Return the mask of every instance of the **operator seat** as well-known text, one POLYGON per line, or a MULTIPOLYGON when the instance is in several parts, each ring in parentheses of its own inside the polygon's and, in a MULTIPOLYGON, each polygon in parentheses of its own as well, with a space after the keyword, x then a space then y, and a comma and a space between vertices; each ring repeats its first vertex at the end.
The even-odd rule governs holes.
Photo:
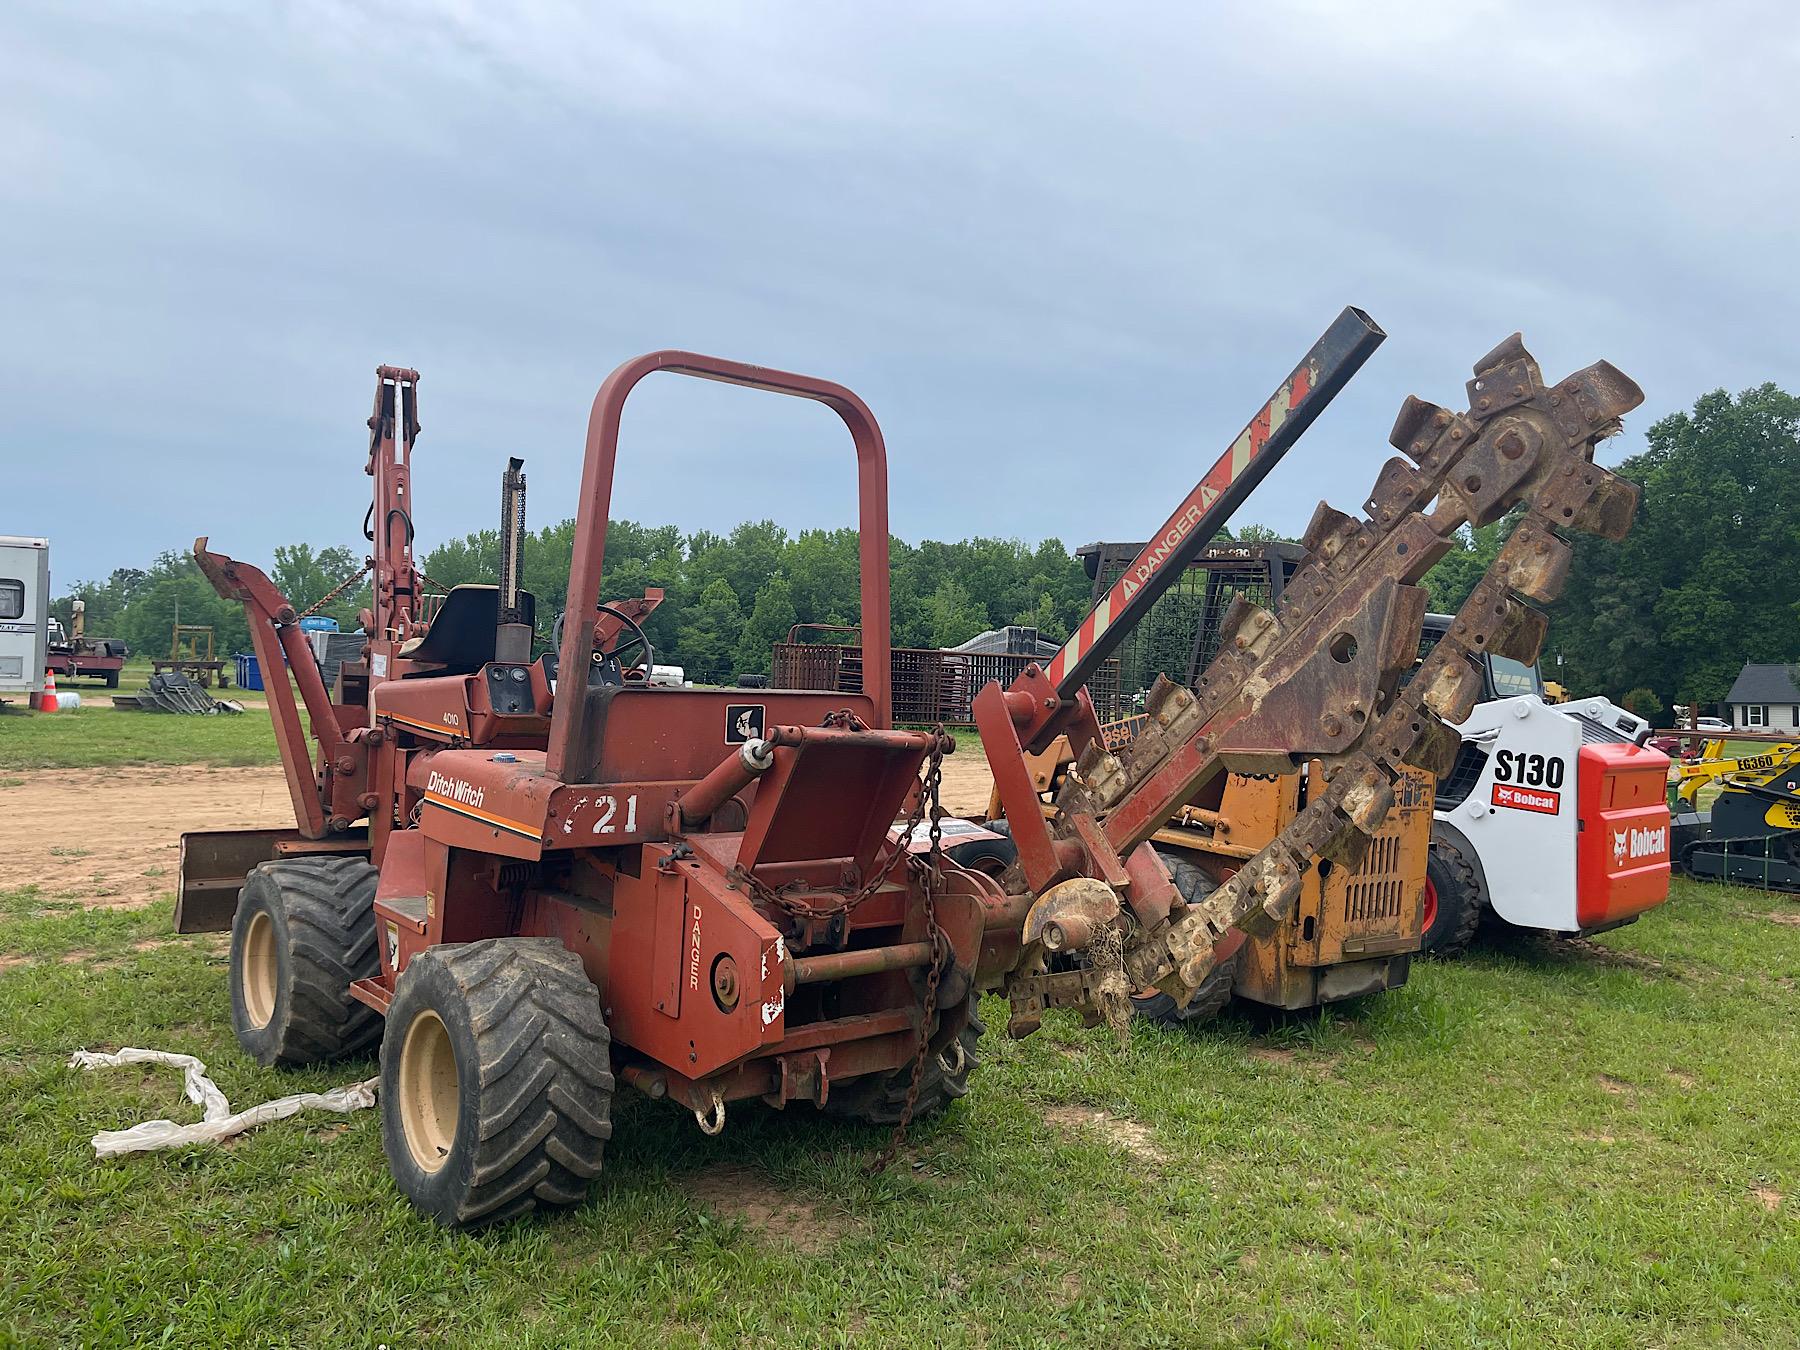
MULTIPOLYGON (((487 584, 466 584, 453 586, 425 635, 403 643, 399 654, 406 660, 434 665, 441 668, 418 674, 471 674, 495 659, 496 632, 499 615, 499 587, 487 584)), ((523 622, 535 626, 535 597, 521 590, 519 597, 523 622)))

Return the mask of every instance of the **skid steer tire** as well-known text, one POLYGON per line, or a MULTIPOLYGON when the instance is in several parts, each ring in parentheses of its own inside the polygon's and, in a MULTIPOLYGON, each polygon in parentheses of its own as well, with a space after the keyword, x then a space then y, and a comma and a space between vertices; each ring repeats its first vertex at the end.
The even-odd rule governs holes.
POLYGON ((1434 838, 1431 843, 1427 863, 1425 903, 1420 950, 1422 955, 1443 959, 1461 957, 1473 940, 1486 908, 1486 897, 1478 874, 1458 846, 1444 839, 1434 838))
POLYGON ((1011 838, 1010 823, 1004 819, 986 824, 985 828, 1003 837, 992 839, 978 839, 946 847, 943 852, 949 860, 964 868, 998 878, 1018 860, 1017 844, 1011 838))
MULTIPOLYGON (((1132 996, 1133 1011, 1138 1016, 1168 1028, 1208 1023, 1225 1010, 1232 996, 1239 959, 1235 952, 1215 965, 1191 1000, 1185 1005, 1177 1005, 1173 997, 1159 990, 1132 996)), ((1169 870, 1177 890, 1189 904, 1199 903, 1217 889, 1217 883, 1194 863, 1169 851, 1160 849, 1158 853, 1169 870)))
MULTIPOLYGON (((872 1125, 894 1126, 901 1118, 911 1077, 911 1064, 887 1073, 868 1075, 832 1090, 824 1107, 828 1114, 872 1125)), ((953 1101, 967 1095, 969 1077, 981 1063, 975 1051, 985 1027, 972 1003, 967 1022, 953 1043, 961 1058, 952 1073, 943 1061, 950 1052, 930 1055, 921 1076, 920 1088, 912 1120, 921 1121, 944 1110, 953 1101)))
POLYGON ((554 939, 506 938, 432 947, 410 960, 400 977, 382 1041, 380 1091, 384 1150, 397 1186, 412 1204, 447 1227, 464 1228, 506 1220, 536 1209, 573 1205, 582 1200, 601 1167, 614 1085, 609 1038, 598 991, 575 956, 554 939))
POLYGON ((378 871, 361 857, 315 857, 272 861, 252 869, 243 886, 233 924, 229 976, 234 1031, 245 1052, 263 1065, 296 1067, 367 1052, 381 1036, 380 1015, 351 996, 350 983, 378 973, 379 959, 373 907, 378 871))

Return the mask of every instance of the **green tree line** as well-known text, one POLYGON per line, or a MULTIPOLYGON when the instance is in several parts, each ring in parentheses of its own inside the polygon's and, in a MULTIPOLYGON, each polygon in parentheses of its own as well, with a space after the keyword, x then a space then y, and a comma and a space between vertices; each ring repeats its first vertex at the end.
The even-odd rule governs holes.
MULTIPOLYGON (((769 674, 772 645, 800 621, 853 628, 860 612, 858 541, 854 529, 788 531, 770 521, 747 522, 725 535, 626 521, 608 524, 603 599, 621 599, 660 586, 666 599, 644 626, 658 653, 702 682, 722 682, 744 673, 769 674)), ((1086 612, 1090 585, 1078 560, 1055 538, 1032 546, 1005 538, 912 544, 893 538, 890 557, 894 642, 904 646, 955 646, 987 628, 1016 623, 1035 626, 1049 640, 1061 641, 1086 612)), ((211 626, 218 655, 250 649, 241 606, 220 599, 187 553, 167 551, 145 568, 118 568, 104 581, 75 584, 53 607, 66 626, 76 597, 85 601, 88 635, 124 638, 139 655, 166 656, 175 622, 211 626)), ((277 547, 269 576, 290 600, 305 610, 359 570, 363 554, 340 545, 319 548, 303 543, 277 547)), ((537 598, 540 637, 547 644, 555 616, 565 605, 575 522, 566 520, 529 535, 523 549, 523 583, 537 598)), ((495 580, 498 564, 498 532, 481 531, 442 543, 423 555, 420 565, 436 588, 495 580)), ((349 631, 370 598, 365 580, 319 610, 349 631)))
MULTIPOLYGON (((1800 552, 1800 399, 1768 383, 1733 397, 1718 389, 1648 428, 1646 449, 1616 470, 1643 491, 1636 525, 1622 542, 1579 536, 1565 594, 1552 608, 1544 670, 1577 694, 1602 693, 1660 721, 1674 703, 1720 701, 1745 661, 1788 662, 1800 657, 1800 572, 1787 564, 1800 552)), ((706 683, 769 670, 771 647, 798 622, 854 627, 859 618, 857 533, 852 529, 791 531, 764 519, 723 534, 617 520, 608 527, 604 598, 618 599, 662 586, 667 598, 644 626, 658 652, 706 683)), ((889 541, 894 641, 903 646, 953 647, 989 627, 1023 623, 1060 642, 1087 611, 1091 584, 1063 542, 978 538, 951 543, 889 541)), ((124 637, 139 654, 164 655, 174 622, 212 625, 220 654, 249 647, 240 607, 219 599, 187 554, 171 550, 143 569, 119 568, 106 581, 75 585, 57 604, 66 624, 71 598, 83 598, 89 635, 124 637)), ((1512 518, 1475 530, 1464 529, 1425 580, 1433 610, 1454 611, 1503 546, 1512 518)), ((362 550, 299 544, 277 547, 270 576, 297 605, 312 605, 360 567, 362 550)), ((565 601, 575 525, 567 519, 531 534, 524 549, 524 583, 537 597, 543 637, 565 601)), ((497 570, 497 532, 482 531, 440 544, 422 558, 426 574, 439 586, 492 581, 497 570)), ((364 582, 321 609, 349 629, 369 596, 364 582)), ((1240 541, 1274 540, 1274 532, 1253 524, 1238 531, 1240 541)))
MULTIPOLYGON (((614 520, 607 529, 603 600, 638 596, 650 587, 663 587, 666 599, 643 626, 657 652, 701 682, 726 681, 740 674, 768 674, 773 646, 799 622, 854 628, 860 615, 858 536, 854 529, 788 531, 771 520, 742 523, 727 535, 614 520)), ((1017 540, 981 538, 951 543, 925 541, 915 546, 896 538, 889 545, 893 634, 897 646, 956 646, 986 629, 1014 623, 1036 627, 1048 640, 1061 641, 1087 611, 1090 585, 1078 560, 1054 537, 1032 546, 1017 540)), ((523 583, 538 599, 540 632, 547 634, 554 615, 564 607, 573 543, 572 519, 531 534, 523 548, 523 583)), ((424 571, 440 587, 493 579, 498 567, 498 532, 482 531, 442 544, 424 556, 424 571)))

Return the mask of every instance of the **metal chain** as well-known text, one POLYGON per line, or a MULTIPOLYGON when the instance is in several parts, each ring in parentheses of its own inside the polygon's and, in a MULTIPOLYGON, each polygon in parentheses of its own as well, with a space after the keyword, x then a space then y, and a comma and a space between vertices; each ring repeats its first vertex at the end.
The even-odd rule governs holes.
POLYGON ((358 582, 371 570, 372 564, 366 562, 357 572, 334 587, 322 597, 300 613, 296 618, 305 618, 314 614, 358 582))
POLYGON ((884 1171, 898 1154, 916 1107, 928 1061, 942 968, 943 940, 936 914, 936 892, 942 876, 942 837, 940 797, 942 759, 941 742, 945 728, 940 723, 935 732, 938 741, 928 768, 921 800, 929 797, 929 848, 923 865, 914 860, 914 870, 919 873, 924 895, 924 915, 932 956, 926 980, 926 994, 918 1031, 918 1043, 902 1111, 886 1147, 869 1165, 866 1172, 871 1176, 884 1171))
MULTIPOLYGON (((757 899, 797 919, 819 921, 850 913, 874 896, 908 857, 913 834, 929 809, 935 812, 937 805, 937 784, 941 778, 943 746, 948 737, 941 723, 934 732, 933 746, 927 761, 925 784, 887 857, 872 864, 869 877, 860 887, 825 906, 812 904, 786 892, 791 888, 814 896, 818 892, 797 881, 779 890, 770 887, 746 868, 734 867, 730 875, 757 899)), ((934 843, 940 827, 934 816, 930 823, 934 843)))
POLYGON ((937 919, 936 902, 943 865, 941 787, 944 747, 949 738, 942 723, 936 725, 920 791, 889 857, 873 866, 866 883, 824 908, 768 886, 747 869, 734 867, 731 874, 755 899, 799 919, 817 921, 852 912, 881 889, 903 861, 909 862, 922 883, 926 937, 932 952, 918 1032, 918 1042, 902 1111, 887 1146, 865 1169, 871 1176, 884 1170, 896 1157, 916 1108, 930 1054, 930 1043, 937 1010, 937 997, 942 974, 945 939, 937 919), (919 824, 928 820, 929 847, 923 859, 911 854, 909 845, 919 824))

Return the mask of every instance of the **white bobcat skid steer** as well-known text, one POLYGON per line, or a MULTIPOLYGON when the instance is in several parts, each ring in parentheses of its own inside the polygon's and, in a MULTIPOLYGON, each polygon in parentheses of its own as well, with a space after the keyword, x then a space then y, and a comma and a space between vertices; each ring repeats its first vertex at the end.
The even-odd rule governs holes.
MULTIPOLYGON (((1670 874, 1670 813, 1667 802, 1668 756, 1643 744, 1651 732, 1647 721, 1598 696, 1553 706, 1544 700, 1536 669, 1489 657, 1486 675, 1490 694, 1458 728, 1464 743, 1454 768, 1438 785, 1421 950, 1444 957, 1462 952, 1483 921, 1571 936, 1590 934, 1629 922, 1667 900, 1670 874), (1492 696, 1531 685, 1531 691, 1492 696)), ((1434 635, 1428 618, 1423 641, 1429 646, 1434 635)))

